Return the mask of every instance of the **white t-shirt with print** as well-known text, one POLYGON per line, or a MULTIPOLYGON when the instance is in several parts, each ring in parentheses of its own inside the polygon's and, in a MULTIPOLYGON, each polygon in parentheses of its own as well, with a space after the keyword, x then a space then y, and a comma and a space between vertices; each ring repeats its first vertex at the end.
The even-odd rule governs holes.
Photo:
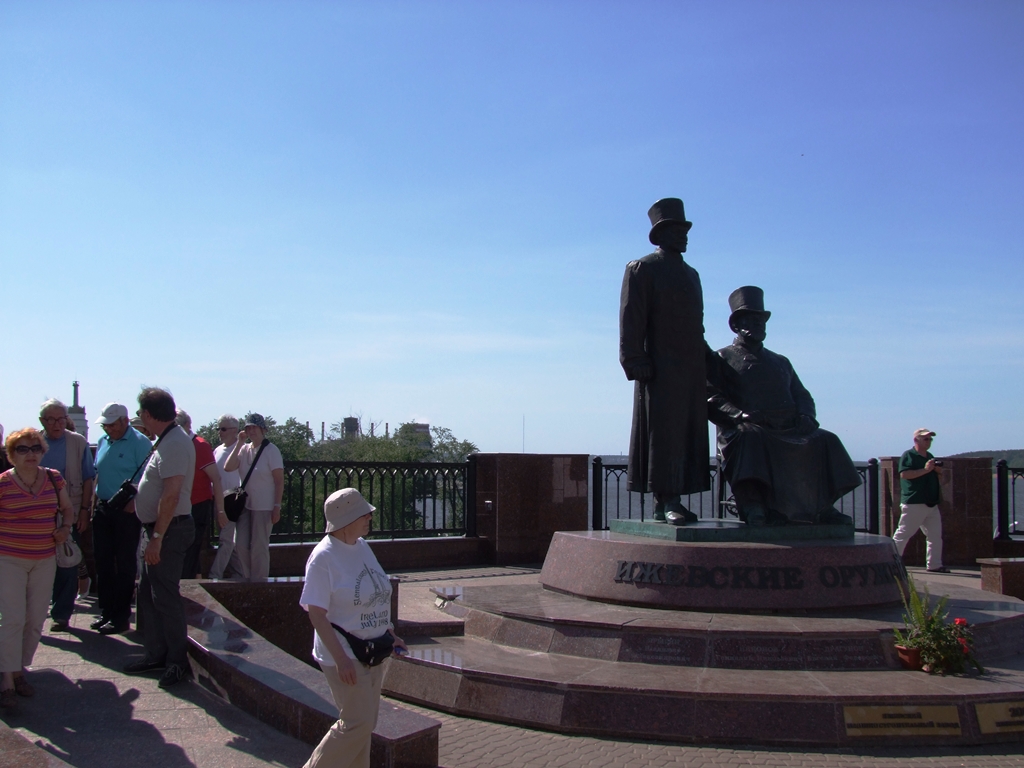
MULTIPOLYGON (((284 469, 283 460, 280 450, 270 442, 260 455, 255 467, 245 487, 247 495, 246 508, 252 510, 271 511, 275 503, 272 470, 277 469, 284 469)), ((240 477, 244 479, 259 448, 251 443, 246 443, 239 451, 239 463, 238 472, 240 477)))
MULTIPOLYGON (((307 612, 311 605, 326 609, 328 620, 360 639, 370 639, 381 635, 391 628, 391 587, 390 582, 368 544, 361 538, 353 545, 346 544, 335 537, 327 535, 316 545, 306 564, 305 583, 299 602, 307 612)), ((323 644, 318 634, 314 633, 313 658, 324 666, 336 666, 336 662, 323 644)), ((356 659, 343 636, 335 632, 349 658, 356 659)))

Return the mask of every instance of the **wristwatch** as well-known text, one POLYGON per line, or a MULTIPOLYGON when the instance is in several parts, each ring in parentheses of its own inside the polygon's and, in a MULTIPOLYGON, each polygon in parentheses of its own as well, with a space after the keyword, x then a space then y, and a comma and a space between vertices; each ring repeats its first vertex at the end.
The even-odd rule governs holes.
POLYGON ((163 535, 159 532, 154 530, 150 537, 152 541, 161 538, 163 535))

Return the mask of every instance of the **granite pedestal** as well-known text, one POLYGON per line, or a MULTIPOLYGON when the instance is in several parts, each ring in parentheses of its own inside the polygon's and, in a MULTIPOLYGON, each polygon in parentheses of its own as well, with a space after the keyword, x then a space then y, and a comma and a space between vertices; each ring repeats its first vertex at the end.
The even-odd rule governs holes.
POLYGON ((1024 739, 1024 717, 1015 715, 1024 705, 1024 602, 974 589, 932 589, 932 594, 948 592, 950 616, 965 617, 975 629, 977 655, 990 671, 986 676, 935 676, 900 669, 893 648, 892 627, 901 625, 901 606, 822 611, 813 615, 761 615, 660 609, 601 603, 559 593, 534 585, 440 589, 435 596, 443 612, 464 622, 463 636, 407 637, 411 654, 390 663, 383 686, 389 696, 453 713, 567 733, 686 742, 832 746, 969 744, 1024 739))
POLYGON ((688 542, 667 541, 610 531, 555 533, 539 581, 547 588, 597 601, 693 610, 734 611, 804 611, 901 603, 901 588, 906 589, 906 575, 891 538, 862 534, 807 540, 736 541, 704 540, 700 537, 746 537, 749 530, 694 526, 676 527, 648 523, 656 530, 697 538, 688 542))

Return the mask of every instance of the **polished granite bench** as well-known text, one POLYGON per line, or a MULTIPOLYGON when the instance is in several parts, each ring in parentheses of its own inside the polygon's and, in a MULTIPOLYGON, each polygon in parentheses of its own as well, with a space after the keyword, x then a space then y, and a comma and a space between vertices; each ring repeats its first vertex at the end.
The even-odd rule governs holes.
MULTIPOLYGON (((235 584, 223 582, 183 581, 180 589, 185 602, 192 667, 199 681, 234 705, 280 731, 315 746, 337 719, 337 710, 328 685, 321 671, 274 644, 234 615, 221 601, 231 604, 236 593, 243 613, 246 605, 256 602, 268 613, 287 618, 295 636, 310 639, 299 644, 307 657, 311 646, 311 627, 292 592, 301 588, 301 580, 283 579, 261 584, 235 584), (288 607, 299 612, 289 618, 288 607)), ((371 765, 380 768, 433 768, 437 766, 439 722, 382 699, 371 743, 371 765)))
POLYGON ((982 590, 1024 599, 1024 558, 980 558, 976 561, 981 567, 982 590))

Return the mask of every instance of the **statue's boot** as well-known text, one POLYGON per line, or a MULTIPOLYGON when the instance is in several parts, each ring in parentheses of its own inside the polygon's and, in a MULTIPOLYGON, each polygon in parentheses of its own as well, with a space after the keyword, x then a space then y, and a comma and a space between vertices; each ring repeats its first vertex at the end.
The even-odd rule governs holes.
POLYGON ((752 502, 744 505, 740 509, 740 517, 745 521, 748 526, 755 527, 765 527, 768 523, 768 511, 764 505, 758 502, 752 502))
POLYGON ((665 508, 666 506, 664 502, 656 502, 653 514, 653 520, 656 522, 666 522, 666 512, 665 508))
POLYGON ((768 509, 766 521, 766 525, 771 526, 786 526, 790 524, 789 518, 773 509, 768 509))
POLYGON ((818 524, 835 525, 846 525, 853 526, 854 522, 852 517, 841 512, 834 507, 819 513, 817 521, 818 524))
POLYGON ((695 523, 699 520, 698 516, 688 510, 679 500, 666 502, 666 522, 673 525, 680 526, 695 523))

